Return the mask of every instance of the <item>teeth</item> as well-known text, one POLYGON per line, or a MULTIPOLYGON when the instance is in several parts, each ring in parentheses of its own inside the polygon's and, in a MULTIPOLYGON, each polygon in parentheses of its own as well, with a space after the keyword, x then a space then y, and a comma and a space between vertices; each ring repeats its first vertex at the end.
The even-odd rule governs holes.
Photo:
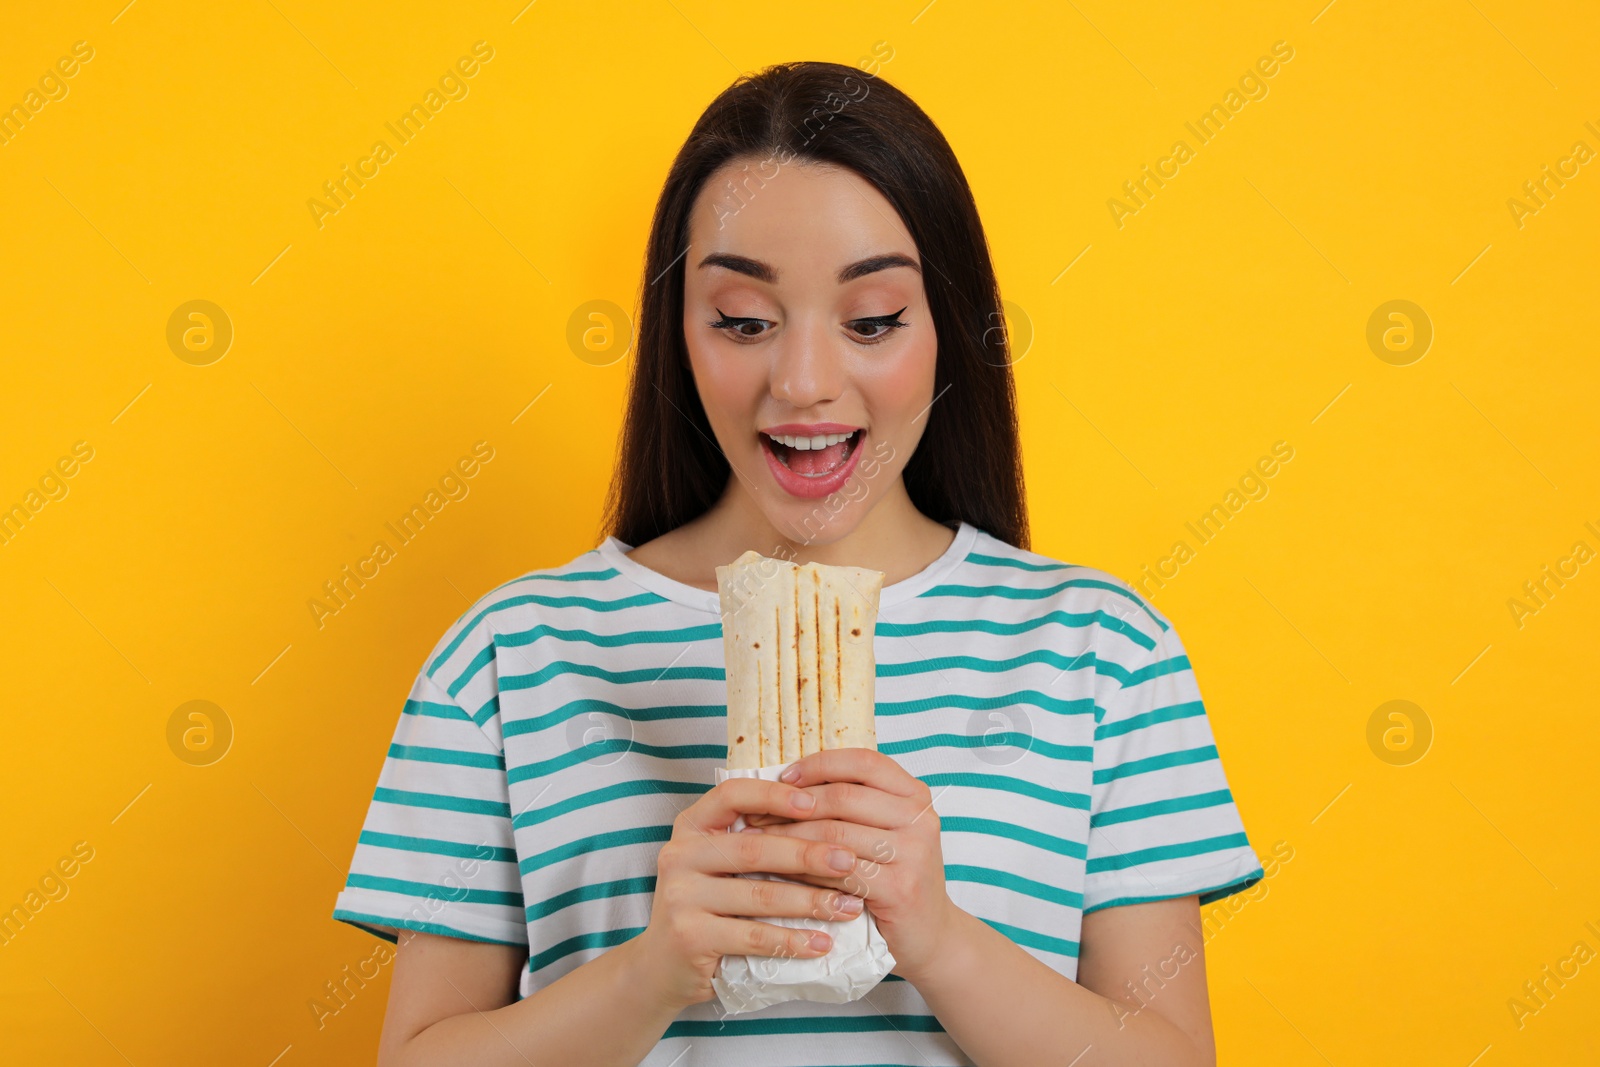
POLYGON ((853 436, 853 432, 807 436, 783 435, 769 435, 771 439, 796 450, 814 450, 832 446, 844 441, 853 436))

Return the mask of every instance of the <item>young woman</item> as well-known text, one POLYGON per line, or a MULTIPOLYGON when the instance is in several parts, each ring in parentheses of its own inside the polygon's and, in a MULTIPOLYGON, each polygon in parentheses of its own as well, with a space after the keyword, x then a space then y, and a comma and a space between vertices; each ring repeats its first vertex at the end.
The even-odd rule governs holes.
POLYGON ((848 66, 802 62, 775 67, 730 86, 702 115, 670 170, 651 229, 631 387, 604 543, 563 566, 534 571, 487 594, 448 630, 419 672, 395 734, 335 916, 399 941, 379 1063, 540 1065, 1213 1064, 1199 905, 1248 888, 1263 876, 1231 797, 1185 649, 1167 619, 1116 577, 1029 553, 1010 365, 996 283, 974 201, 951 149, 931 120, 897 89, 848 66), (885 572, 876 638, 879 751, 840 748, 801 759, 791 781, 711 780, 725 757, 724 661, 714 569, 746 551, 885 572), (898 964, 865 998, 840 1006, 797 1001, 727 1017, 709 983, 723 954, 821 956, 828 937, 760 921, 768 916, 849 916, 870 908, 898 964), (801 885, 737 877, 750 870, 783 874, 801 885), (726 833, 741 813, 763 832, 726 833))

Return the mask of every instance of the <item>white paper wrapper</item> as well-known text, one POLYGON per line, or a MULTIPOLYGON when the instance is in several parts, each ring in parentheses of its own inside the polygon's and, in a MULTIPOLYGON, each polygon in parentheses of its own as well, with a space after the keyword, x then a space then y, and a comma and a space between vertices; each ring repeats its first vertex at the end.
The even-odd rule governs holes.
MULTIPOLYGON (((760 917, 759 921, 787 927, 825 930, 833 937, 832 947, 825 956, 808 958, 748 956, 724 956, 711 983, 726 1013, 732 1016, 792 1000, 839 1004, 862 998, 888 974, 896 962, 868 910, 846 921, 829 921, 806 917, 760 917)), ((716 783, 735 776, 777 780, 790 763, 756 769, 713 769, 716 783)), ((742 877, 789 881, 780 876, 753 872, 742 877)), ((733 824, 732 831, 743 831, 745 824, 742 816, 733 824)))

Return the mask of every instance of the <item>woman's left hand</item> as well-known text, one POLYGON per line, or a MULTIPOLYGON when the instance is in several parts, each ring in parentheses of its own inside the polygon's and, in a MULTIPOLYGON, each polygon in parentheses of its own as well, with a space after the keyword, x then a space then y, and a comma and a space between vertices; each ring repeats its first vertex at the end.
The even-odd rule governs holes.
POLYGON ((913 982, 916 975, 931 963, 956 906, 947 895, 938 818, 929 788, 889 757, 869 748, 843 748, 823 751, 801 758, 781 778, 815 796, 817 807, 795 821, 783 822, 757 817, 752 824, 766 833, 785 834, 843 846, 859 857, 856 868, 838 879, 810 876, 797 879, 862 896, 897 963, 893 972, 913 982))

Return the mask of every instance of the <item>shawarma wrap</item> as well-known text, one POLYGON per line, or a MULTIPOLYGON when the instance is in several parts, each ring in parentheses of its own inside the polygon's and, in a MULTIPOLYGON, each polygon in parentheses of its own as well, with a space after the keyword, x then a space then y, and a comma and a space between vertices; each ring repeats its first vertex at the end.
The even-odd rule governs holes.
POLYGON ((873 641, 884 574, 875 570, 808 563, 801 565, 747 551, 731 564, 716 568, 722 613, 727 686, 728 768, 745 769, 781 765, 823 749, 850 747, 876 748, 873 641))

